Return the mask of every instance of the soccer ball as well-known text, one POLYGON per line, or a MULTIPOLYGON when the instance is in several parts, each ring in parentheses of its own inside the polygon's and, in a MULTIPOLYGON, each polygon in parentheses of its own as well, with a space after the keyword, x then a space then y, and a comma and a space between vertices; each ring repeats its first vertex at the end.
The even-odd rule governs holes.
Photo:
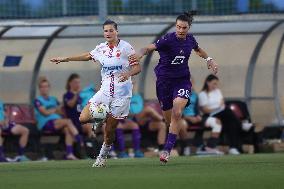
POLYGON ((109 107, 105 104, 101 103, 100 104, 94 103, 90 103, 90 105, 89 109, 91 118, 95 121, 101 121, 105 120, 109 111, 109 107))

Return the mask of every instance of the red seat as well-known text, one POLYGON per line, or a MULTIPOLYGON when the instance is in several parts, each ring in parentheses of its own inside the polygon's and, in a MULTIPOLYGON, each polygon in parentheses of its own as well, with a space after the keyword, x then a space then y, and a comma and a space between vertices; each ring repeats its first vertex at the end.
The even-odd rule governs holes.
POLYGON ((190 125, 189 128, 190 132, 191 131, 199 130, 203 128, 202 125, 190 125))
POLYGON ((241 121, 244 117, 243 113, 238 105, 234 103, 233 103, 229 105, 229 107, 237 117, 238 117, 241 121))
POLYGON ((227 100, 226 102, 226 106, 230 108, 236 116, 238 118, 242 121, 243 120, 247 120, 251 121, 250 115, 246 104, 245 102, 238 100, 227 100))
POLYGON ((5 107, 6 113, 7 111, 7 116, 9 120, 15 122, 15 123, 24 124, 35 124, 36 122, 34 114, 34 110, 32 106, 25 104, 6 104, 5 107))

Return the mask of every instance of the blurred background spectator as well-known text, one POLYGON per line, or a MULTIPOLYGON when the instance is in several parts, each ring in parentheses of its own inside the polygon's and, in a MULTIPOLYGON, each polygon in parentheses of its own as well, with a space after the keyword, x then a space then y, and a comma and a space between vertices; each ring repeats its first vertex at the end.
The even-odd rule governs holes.
POLYGON ((222 93, 219 87, 219 80, 217 76, 213 75, 208 75, 205 80, 202 90, 199 94, 199 105, 203 113, 203 117, 213 117, 217 118, 221 121, 223 130, 225 134, 228 138, 230 147, 229 154, 238 155, 241 148, 241 122, 230 109, 226 107, 222 93))
POLYGON ((15 161, 29 161, 30 159, 26 156, 24 155, 25 149, 27 145, 29 137, 29 130, 25 127, 19 124, 17 124, 9 120, 5 110, 3 102, 0 99, 0 162, 15 161), (4 140, 2 136, 4 134, 6 138, 7 137, 14 135, 19 136, 19 141, 18 154, 15 158, 11 159, 12 158, 6 158, 4 154, 3 144, 4 140))
POLYGON ((222 127, 221 123, 219 119, 215 117, 202 116, 202 115, 199 110, 198 95, 195 91, 195 83, 193 79, 191 77, 192 88, 190 100, 190 104, 185 108, 183 113, 183 117, 187 122, 189 128, 193 126, 197 126, 200 128, 207 127, 212 129, 211 135, 207 142, 207 144, 203 147, 202 148, 203 151, 199 151, 199 153, 206 153, 210 154, 223 155, 223 152, 220 151, 216 148, 218 144, 221 131, 222 127))
POLYGON ((63 132, 65 136, 66 154, 66 159, 72 160, 77 159, 73 153, 73 146, 74 138, 80 145, 82 141, 78 131, 70 119, 63 119, 61 115, 61 108, 58 101, 56 97, 49 95, 50 88, 50 84, 46 77, 40 77, 38 83, 39 91, 40 95, 36 98, 34 103, 35 111, 37 122, 38 129, 43 132, 55 134, 59 132, 63 132))

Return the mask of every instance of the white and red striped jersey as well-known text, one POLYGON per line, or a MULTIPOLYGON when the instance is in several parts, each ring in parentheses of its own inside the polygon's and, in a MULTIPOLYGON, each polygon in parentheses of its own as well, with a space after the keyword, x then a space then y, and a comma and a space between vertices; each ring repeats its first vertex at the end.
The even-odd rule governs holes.
POLYGON ((127 72, 131 69, 131 65, 138 64, 136 63, 131 63, 127 60, 129 55, 135 54, 133 47, 127 42, 123 40, 120 40, 117 46, 112 46, 114 47, 109 46, 107 42, 102 43, 98 45, 95 49, 90 52, 90 54, 93 60, 98 62, 102 65, 101 72, 102 79, 101 88, 102 92, 106 95, 110 97, 132 97, 132 92, 133 84, 132 86, 131 76, 126 82, 119 82, 119 74, 127 72))

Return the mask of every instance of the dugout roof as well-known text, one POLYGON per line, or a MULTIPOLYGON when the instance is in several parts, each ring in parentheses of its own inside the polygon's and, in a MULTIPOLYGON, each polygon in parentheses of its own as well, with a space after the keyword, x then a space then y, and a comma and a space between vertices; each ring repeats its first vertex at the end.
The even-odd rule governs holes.
MULTIPOLYGON (((281 109, 281 104, 284 100, 284 76, 280 74, 284 69, 284 61, 283 38, 284 25, 283 21, 240 21, 208 22, 194 22, 191 31, 196 37, 201 47, 207 50, 220 66, 220 78, 222 90, 226 98, 246 100, 250 108, 254 119, 266 124, 279 123, 283 116, 284 108, 281 109), (265 110, 261 111, 264 106, 265 110)), ((54 25, 6 26, 0 27, 0 99, 8 103, 31 103, 37 93, 36 82, 39 75, 47 75, 52 85, 52 94, 56 96, 61 100, 66 80, 69 74, 73 72, 80 73, 84 86, 93 81, 99 88, 100 80, 100 70, 99 65, 88 63, 65 63, 58 65, 51 64, 48 60, 52 57, 78 54, 92 50, 99 43, 104 41, 102 34, 102 25, 54 25), (21 57, 19 65, 8 67, 3 65, 9 56, 21 57)), ((144 24, 129 23, 119 25, 119 34, 121 38, 131 43, 137 49, 153 42, 166 33, 174 30, 174 23, 144 24)), ((143 59, 143 71, 139 78, 139 89, 146 99, 155 99, 155 80, 153 69, 158 60, 158 53, 150 54, 143 59)), ((189 63, 196 85, 196 90, 199 91, 208 72, 203 60, 193 54, 189 63)))

